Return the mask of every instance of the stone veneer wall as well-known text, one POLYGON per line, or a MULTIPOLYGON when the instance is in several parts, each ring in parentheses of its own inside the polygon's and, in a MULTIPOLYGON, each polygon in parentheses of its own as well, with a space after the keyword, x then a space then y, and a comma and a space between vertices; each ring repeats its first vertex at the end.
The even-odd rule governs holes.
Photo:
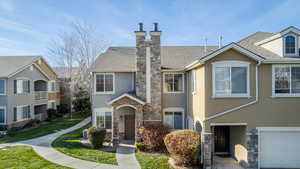
POLYGON ((251 169, 258 169, 258 135, 256 130, 250 131, 252 132, 247 133, 247 142, 248 158, 248 166, 247 164, 246 168, 251 169))
POLYGON ((201 150, 203 161, 203 169, 212 169, 212 157, 213 147, 214 139, 213 141, 214 136, 213 133, 202 133, 201 140, 201 150))
POLYGON ((147 57, 146 48, 150 46, 150 52, 151 60, 150 58, 151 68, 151 103, 149 103, 150 108, 149 111, 145 111, 143 115, 143 120, 148 123, 149 122, 161 122, 162 118, 162 110, 161 105, 162 101, 161 76, 161 47, 160 38, 161 32, 158 31, 154 32, 155 31, 150 32, 151 40, 146 40, 146 32, 142 31, 136 31, 136 50, 137 48, 136 57, 136 96, 145 101, 146 101, 146 55, 147 57))

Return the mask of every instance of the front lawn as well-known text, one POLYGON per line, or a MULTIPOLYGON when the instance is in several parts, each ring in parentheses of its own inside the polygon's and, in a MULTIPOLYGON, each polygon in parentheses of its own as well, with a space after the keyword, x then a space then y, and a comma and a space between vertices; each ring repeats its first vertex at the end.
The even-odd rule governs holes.
POLYGON ((0 150, 0 169, 8 169, 6 168, 15 169, 23 169, 27 168, 34 169, 69 169, 66 167, 55 164, 52 163, 44 159, 36 154, 31 147, 27 146, 16 146, 14 147, 5 147, 1 149, 0 150))
POLYGON ((54 133, 60 130, 68 128, 73 126, 80 122, 88 116, 83 116, 79 114, 76 115, 75 114, 71 120, 69 117, 56 120, 53 121, 48 124, 40 126, 36 128, 23 131, 24 130, 20 130, 15 132, 10 136, 8 136, 8 135, 2 138, 0 138, 0 144, 6 143, 13 142, 21 141, 35 138, 54 133))
POLYGON ((117 162, 115 152, 110 152, 99 150, 89 148, 84 145, 80 142, 81 135, 83 130, 87 128, 87 126, 86 126, 82 128, 66 134, 61 136, 55 140, 52 144, 53 147, 57 150, 67 155, 84 160, 101 163, 117 165, 117 162))
POLYGON ((169 156, 165 154, 156 153, 152 153, 142 152, 138 151, 136 154, 136 157, 140 164, 142 169, 173 169, 173 168, 169 166, 168 162, 169 156))

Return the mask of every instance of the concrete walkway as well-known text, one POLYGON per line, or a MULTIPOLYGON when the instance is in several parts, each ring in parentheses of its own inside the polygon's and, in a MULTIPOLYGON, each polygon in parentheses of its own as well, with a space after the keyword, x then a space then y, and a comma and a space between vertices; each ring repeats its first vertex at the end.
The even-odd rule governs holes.
POLYGON ((72 168, 79 169, 135 169, 140 169, 140 166, 135 157, 135 149, 129 146, 121 145, 117 148, 116 158, 119 165, 118 166, 93 162, 82 160, 68 156, 52 148, 51 143, 57 138, 62 135, 70 132, 80 128, 90 123, 91 119, 90 117, 84 120, 76 125, 70 128, 51 134, 37 138, 29 140, 18 142, 16 143, 0 144, 0 149, 7 146, 11 146, 24 145, 33 147, 36 153, 47 160, 53 163, 72 168))
POLYGON ((240 166, 237 161, 230 157, 223 157, 215 156, 213 157, 214 167, 212 168, 217 169, 242 169, 244 168, 240 166))

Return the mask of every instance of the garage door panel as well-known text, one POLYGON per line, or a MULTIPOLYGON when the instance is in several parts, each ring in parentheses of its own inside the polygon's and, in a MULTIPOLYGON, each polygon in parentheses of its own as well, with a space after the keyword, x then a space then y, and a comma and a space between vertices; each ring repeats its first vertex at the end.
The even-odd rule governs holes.
POLYGON ((260 158, 261 168, 300 168, 300 132, 296 131, 262 131, 260 134, 260 158))

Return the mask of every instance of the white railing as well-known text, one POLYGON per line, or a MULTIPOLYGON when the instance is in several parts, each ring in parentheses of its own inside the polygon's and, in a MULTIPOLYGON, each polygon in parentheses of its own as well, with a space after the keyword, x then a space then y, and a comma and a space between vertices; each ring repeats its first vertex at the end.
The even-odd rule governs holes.
POLYGON ((48 99, 48 92, 46 91, 35 91, 35 100, 39 100, 48 99))

